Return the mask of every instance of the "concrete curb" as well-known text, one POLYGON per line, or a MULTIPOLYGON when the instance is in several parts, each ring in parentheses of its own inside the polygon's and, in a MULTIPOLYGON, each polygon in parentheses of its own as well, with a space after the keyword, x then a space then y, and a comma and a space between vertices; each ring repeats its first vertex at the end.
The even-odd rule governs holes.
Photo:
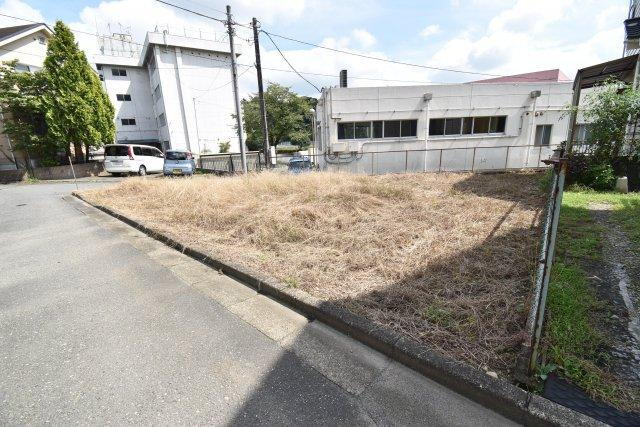
POLYGON ((320 300, 302 291, 290 287, 251 269, 211 257, 199 248, 186 246, 110 208, 89 202, 80 194, 73 192, 74 196, 88 204, 120 220, 165 244, 208 266, 221 271, 255 289, 260 293, 271 297, 313 319, 318 320, 355 339, 450 389, 523 425, 594 426, 606 425, 596 420, 526 391, 504 380, 491 377, 479 370, 463 363, 441 356, 430 349, 393 331, 331 304, 320 300))

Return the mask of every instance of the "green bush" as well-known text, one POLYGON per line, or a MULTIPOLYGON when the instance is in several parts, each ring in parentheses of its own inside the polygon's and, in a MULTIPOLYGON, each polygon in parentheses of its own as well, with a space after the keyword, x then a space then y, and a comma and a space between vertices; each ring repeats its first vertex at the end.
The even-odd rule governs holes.
POLYGON ((598 164, 593 164, 589 165, 581 176, 581 180, 576 183, 601 191, 612 190, 615 186, 617 178, 611 165, 603 163, 598 164))
POLYGON ((577 185, 583 187, 591 188, 595 190, 602 191, 612 190, 615 186, 617 177, 611 164, 605 161, 595 159, 589 156, 578 154, 570 157, 569 162, 569 170, 567 182, 568 185, 577 185))

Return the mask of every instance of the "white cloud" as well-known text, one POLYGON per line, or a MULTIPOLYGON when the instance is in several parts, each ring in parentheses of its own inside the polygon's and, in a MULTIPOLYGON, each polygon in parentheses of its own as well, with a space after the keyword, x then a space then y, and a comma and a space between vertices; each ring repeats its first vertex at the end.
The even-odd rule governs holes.
MULTIPOLYGON (((44 22, 44 17, 40 12, 21 0, 5 0, 0 6, 0 13, 19 17, 39 22, 44 22)), ((24 20, 18 20, 2 16, 0 19, 0 26, 9 26, 24 25, 30 23, 24 20)))
POLYGON ((352 32, 352 37, 359 43, 360 47, 364 48, 368 48, 372 46, 376 43, 376 38, 372 34, 367 31, 363 29, 354 29, 352 32))
POLYGON ((489 24, 489 31, 496 32, 500 31, 523 32, 540 32, 545 30, 551 24, 561 19, 565 13, 573 7, 574 0, 519 0, 514 6, 503 11, 491 20, 489 24))
POLYGON ((424 29, 421 30, 420 34, 421 36, 426 38, 432 35, 438 34, 441 30, 439 25, 437 24, 427 25, 424 29))
POLYGON ((612 59, 619 55, 622 46, 623 30, 621 22, 625 16, 624 8, 619 6, 605 9, 594 15, 593 10, 601 10, 597 1, 586 0, 577 7, 574 0, 518 0, 517 2, 494 17, 484 31, 462 32, 442 45, 428 63, 438 66, 478 71, 495 74, 511 74, 555 68, 559 68, 571 77, 578 68, 612 59), (584 28, 590 28, 592 33, 587 39, 571 39, 578 22, 584 28))

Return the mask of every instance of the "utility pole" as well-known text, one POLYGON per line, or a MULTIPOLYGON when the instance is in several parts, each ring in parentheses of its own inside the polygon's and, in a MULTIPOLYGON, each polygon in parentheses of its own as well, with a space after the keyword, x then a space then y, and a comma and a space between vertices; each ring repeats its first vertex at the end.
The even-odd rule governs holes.
POLYGON ((268 169, 270 166, 270 152, 268 132, 265 101, 264 96, 262 73, 259 43, 259 38, 256 18, 254 17, 252 20, 253 33, 254 37, 254 44, 256 61, 255 64, 257 72, 258 88, 258 93, 259 97, 262 131, 264 139, 263 143, 263 147, 265 155, 265 164, 268 169))
POLYGON ((231 58, 232 79, 232 83, 234 94, 238 136, 241 155, 241 160, 243 173, 247 173, 247 164, 245 146, 243 136, 242 118, 241 113, 240 102, 237 78, 237 71, 234 41, 234 31, 231 16, 231 8, 228 4, 226 7, 227 23, 229 38, 231 58))

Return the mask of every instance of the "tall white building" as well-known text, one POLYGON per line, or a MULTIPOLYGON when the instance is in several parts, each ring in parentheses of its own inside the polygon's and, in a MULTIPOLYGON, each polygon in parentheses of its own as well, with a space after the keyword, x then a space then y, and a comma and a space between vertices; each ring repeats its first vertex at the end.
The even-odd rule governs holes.
POLYGON ((566 106, 572 97, 572 83, 558 70, 545 71, 461 84, 392 87, 364 87, 360 88, 334 87, 323 89, 316 111, 316 150, 319 166, 366 173, 447 170, 451 171, 516 169, 544 166, 541 162, 550 156, 554 148, 567 138, 568 121, 566 106))
POLYGON ((165 31, 148 32, 144 44, 133 43, 128 35, 118 34, 102 39, 101 53, 93 59, 106 91, 116 109, 116 142, 154 145, 162 149, 187 149, 196 154, 218 153, 220 143, 231 141, 230 151, 239 151, 238 140, 232 116, 235 112, 231 81, 230 50, 228 39, 211 34, 196 33, 179 35, 165 31))

